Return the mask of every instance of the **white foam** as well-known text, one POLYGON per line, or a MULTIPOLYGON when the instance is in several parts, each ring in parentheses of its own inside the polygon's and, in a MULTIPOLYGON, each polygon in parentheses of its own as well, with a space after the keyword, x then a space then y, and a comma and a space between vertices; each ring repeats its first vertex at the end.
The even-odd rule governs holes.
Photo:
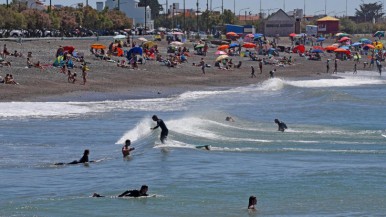
POLYGON ((143 118, 134 128, 126 132, 116 143, 117 144, 124 144, 127 139, 131 140, 131 142, 133 142, 145 137, 146 137, 151 134, 151 128, 150 130, 151 124, 150 118, 146 117, 148 118, 143 118))
POLYGON ((298 87, 307 88, 333 87, 349 87, 365 85, 375 85, 386 84, 386 81, 379 78, 379 75, 378 77, 368 76, 358 76, 344 75, 340 75, 339 78, 333 79, 329 79, 309 80, 287 81, 285 81, 285 84, 298 87))

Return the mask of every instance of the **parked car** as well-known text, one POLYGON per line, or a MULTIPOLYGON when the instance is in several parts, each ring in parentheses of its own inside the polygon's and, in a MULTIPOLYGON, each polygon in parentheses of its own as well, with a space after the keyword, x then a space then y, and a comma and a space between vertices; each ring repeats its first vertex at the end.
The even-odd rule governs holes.
POLYGON ((10 37, 23 37, 24 36, 23 31, 23 30, 11 30, 9 34, 10 37))

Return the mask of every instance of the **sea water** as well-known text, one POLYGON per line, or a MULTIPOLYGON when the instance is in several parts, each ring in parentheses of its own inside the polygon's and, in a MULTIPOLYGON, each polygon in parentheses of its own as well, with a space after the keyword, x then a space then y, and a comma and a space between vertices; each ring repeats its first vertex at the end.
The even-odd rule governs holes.
POLYGON ((333 79, 303 80, 292 80, 276 78, 245 87, 187 92, 166 97, 107 101, 77 102, 22 102, 0 103, 0 216, 203 216, 386 216, 386 210, 386 141, 385 134, 386 79, 371 72, 361 71, 358 75, 340 74, 333 79), (150 118, 155 114, 164 120, 170 131, 166 145, 159 142, 160 129, 150 130, 155 124, 150 118), (142 184, 149 185, 149 198, 116 198, 119 194, 128 189, 139 189, 142 184), (54 166, 58 162, 69 162, 80 158, 84 149, 90 149, 90 159, 99 161, 88 165, 54 166), (126 139, 130 139, 135 149, 129 159, 122 158, 121 147, 126 139), (253 212, 247 211, 248 197, 254 194, 258 199, 257 210, 253 212), (283 133, 278 131, 274 121, 275 117, 285 122, 289 128, 283 133), (95 192, 107 196, 103 198, 89 197, 95 192), (210 145, 210 151, 195 148, 202 145, 210 145), (232 116, 235 122, 224 121, 226 116, 232 116))

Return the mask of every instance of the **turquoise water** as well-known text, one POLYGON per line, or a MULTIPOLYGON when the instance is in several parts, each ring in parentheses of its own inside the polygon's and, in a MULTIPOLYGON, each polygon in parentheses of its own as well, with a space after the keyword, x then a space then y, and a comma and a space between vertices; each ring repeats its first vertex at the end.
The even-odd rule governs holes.
POLYGON ((372 72, 361 72, 356 76, 341 74, 335 79, 307 80, 288 80, 277 78, 254 85, 224 90, 208 90, 189 92, 164 98, 87 102, 36 102, 0 103, 0 189, 0 216, 334 216, 384 216, 386 212, 386 162, 385 130, 386 80, 372 72), (168 141, 165 145, 161 145, 158 138, 160 131, 151 132, 153 113, 164 120, 170 130, 168 141), (152 197, 131 199, 114 197, 127 189, 138 189, 143 184, 147 184, 152 197), (100 160, 89 165, 53 166, 57 162, 68 162, 79 159, 86 148, 90 149, 90 160, 100 160), (129 159, 122 159, 120 149, 125 139, 131 139, 135 150, 129 159), (258 197, 257 211, 249 213, 246 208, 250 194, 258 197), (276 117, 283 121, 290 128, 282 134, 273 122, 276 117), (211 145, 211 151, 195 149, 196 145, 211 145), (95 191, 108 197, 102 198, 90 198, 95 191), (236 122, 225 122, 225 116, 232 116, 236 122))

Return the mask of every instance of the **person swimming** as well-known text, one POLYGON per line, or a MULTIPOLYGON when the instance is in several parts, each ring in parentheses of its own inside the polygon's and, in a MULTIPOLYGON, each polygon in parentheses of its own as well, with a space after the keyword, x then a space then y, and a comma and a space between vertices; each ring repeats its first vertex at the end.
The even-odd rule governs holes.
POLYGON ((231 116, 227 116, 225 120, 227 121, 234 122, 235 121, 231 116))
POLYGON ((153 115, 152 118, 152 120, 157 122, 157 126, 156 126, 150 129, 153 130, 154 130, 158 128, 159 127, 161 128, 161 132, 160 137, 161 142, 164 144, 166 139, 167 139, 168 133, 168 129, 165 124, 163 120, 158 118, 156 115, 153 115))
POLYGON ((254 209, 252 210, 256 209, 255 206, 257 203, 257 198, 256 197, 252 195, 252 196, 249 197, 248 209, 254 209))
POLYGON ((278 131, 284 132, 287 127, 285 123, 280 121, 277 119, 274 120, 274 121, 278 126, 278 131))
POLYGON ((202 145, 200 146, 196 146, 197 149, 204 149, 209 151, 210 149, 211 151, 210 146, 211 145, 202 145))

